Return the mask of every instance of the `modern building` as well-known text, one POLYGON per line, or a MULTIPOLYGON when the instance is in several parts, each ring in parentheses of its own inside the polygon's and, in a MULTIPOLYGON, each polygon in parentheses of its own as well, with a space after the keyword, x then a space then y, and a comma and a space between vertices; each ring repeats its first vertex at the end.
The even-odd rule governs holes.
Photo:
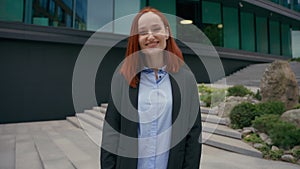
MULTIPOLYGON (((193 32, 196 28, 202 30, 215 47, 221 59, 225 74, 227 75, 250 64, 257 63, 270 62, 276 59, 288 59, 293 57, 294 50, 300 48, 297 43, 297 33, 300 29, 300 0, 35 0, 34 0, 0 0, 0 47, 1 51, 0 64, 0 73, 1 81, 0 88, 1 98, 0 123, 41 120, 62 119, 75 113, 73 102, 73 95, 72 83, 75 63, 84 44, 100 28, 99 43, 95 47, 100 48, 117 39, 123 39, 113 49, 108 52, 97 71, 95 82, 96 86, 93 90, 87 89, 87 93, 95 92, 98 103, 107 101, 110 89, 111 74, 123 58, 126 45, 126 38, 129 33, 130 23, 130 16, 146 6, 153 6, 165 13, 180 17, 179 19, 170 20, 174 37, 176 37, 185 56, 185 61, 191 68, 198 82, 209 82, 218 79, 210 79, 203 64, 192 50, 181 41, 193 42, 198 39, 193 32), (191 31, 186 32, 187 27, 191 31)), ((87 102, 86 106, 94 106, 87 102)))

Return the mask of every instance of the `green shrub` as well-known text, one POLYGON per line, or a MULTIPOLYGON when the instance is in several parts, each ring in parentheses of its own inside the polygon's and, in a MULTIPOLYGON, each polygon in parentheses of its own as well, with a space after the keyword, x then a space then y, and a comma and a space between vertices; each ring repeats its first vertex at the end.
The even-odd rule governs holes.
POLYGON ((277 160, 281 159, 281 157, 284 153, 284 151, 280 149, 281 150, 271 150, 264 155, 264 157, 268 159, 277 160))
POLYGON ((245 137, 244 136, 244 140, 247 142, 256 143, 264 143, 264 142, 257 134, 253 133, 245 137))
POLYGON ((270 147, 265 144, 260 148, 257 149, 262 152, 264 158, 268 158, 269 157, 270 147))
POLYGON ((262 97, 260 93, 260 89, 259 91, 258 89, 254 96, 255 99, 260 100, 262 99, 262 97))
POLYGON ((280 115, 279 117, 279 115, 271 114, 266 114, 261 116, 255 117, 255 120, 252 121, 252 123, 253 127, 257 129, 258 131, 263 132, 269 134, 269 132, 273 127, 273 125, 277 123, 279 120, 280 115))
POLYGON ((278 122, 274 124, 272 129, 270 129, 269 134, 273 144, 279 147, 287 149, 292 147, 296 145, 300 145, 300 129, 299 129, 293 124, 279 120, 278 122))
POLYGON ((298 104, 293 108, 296 109, 300 109, 300 103, 298 104))
POLYGON ((300 157, 300 148, 296 148, 298 149, 294 149, 292 150, 292 154, 295 158, 299 159, 300 157))
POLYGON ((250 103, 241 103, 233 108, 229 115, 231 122, 233 128, 241 128, 251 126, 252 119, 253 121, 257 115, 257 113, 256 106, 250 103))
POLYGON ((298 58, 293 58, 289 59, 289 61, 293 61, 300 62, 300 57, 296 57, 298 58))
POLYGON ((226 89, 220 89, 209 87, 203 84, 202 83, 199 87, 198 85, 198 90, 201 94, 200 99, 202 101, 207 105, 205 106, 211 107, 209 106, 214 106, 225 100, 226 93, 226 89), (211 105, 212 104, 214 105, 211 105))
POLYGON ((249 94, 253 95, 253 92, 248 89, 242 85, 236 85, 227 89, 228 93, 228 96, 239 96, 243 97, 249 94))
POLYGON ((198 91, 201 93, 211 93, 213 89, 211 87, 204 85, 206 84, 202 84, 198 86, 198 91))
POLYGON ((257 111, 258 111, 260 115, 267 114, 276 114, 281 115, 284 111, 285 113, 285 107, 284 103, 283 103, 279 101, 268 101, 266 102, 260 103, 256 105, 257 107, 257 111))
POLYGON ((226 89, 213 89, 213 92, 211 94, 211 104, 214 104, 211 106, 215 106, 222 102, 224 102, 226 97, 226 89))

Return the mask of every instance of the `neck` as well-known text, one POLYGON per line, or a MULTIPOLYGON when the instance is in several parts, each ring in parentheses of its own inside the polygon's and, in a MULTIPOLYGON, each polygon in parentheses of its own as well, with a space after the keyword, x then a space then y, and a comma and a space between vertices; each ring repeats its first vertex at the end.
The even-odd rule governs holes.
POLYGON ((158 69, 164 66, 164 60, 162 52, 161 54, 149 55, 148 54, 145 58, 146 63, 145 63, 147 67, 155 69, 158 69))

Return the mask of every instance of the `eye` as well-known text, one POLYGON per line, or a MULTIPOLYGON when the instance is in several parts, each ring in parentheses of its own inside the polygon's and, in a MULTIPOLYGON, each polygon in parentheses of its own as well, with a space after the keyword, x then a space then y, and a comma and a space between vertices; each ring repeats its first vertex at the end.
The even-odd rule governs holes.
POLYGON ((162 29, 159 27, 155 27, 157 28, 153 28, 151 31, 154 33, 159 33, 162 29))
POLYGON ((138 34, 141 35, 145 35, 149 33, 146 31, 139 31, 138 34))

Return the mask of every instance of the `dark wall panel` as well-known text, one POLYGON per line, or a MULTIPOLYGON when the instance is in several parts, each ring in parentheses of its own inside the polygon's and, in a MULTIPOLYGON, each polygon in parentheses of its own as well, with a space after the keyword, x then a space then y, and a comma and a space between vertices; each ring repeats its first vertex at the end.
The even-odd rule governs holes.
POLYGON ((15 122, 20 122, 57 119, 63 119, 67 116, 74 115, 74 111, 72 99, 72 77, 73 69, 76 59, 81 47, 80 45, 71 45, 55 43, 49 43, 29 41, 1 39, 0 44, 1 48, 0 67, 0 78, 1 76, 0 90, 1 96, 0 123, 15 122))

